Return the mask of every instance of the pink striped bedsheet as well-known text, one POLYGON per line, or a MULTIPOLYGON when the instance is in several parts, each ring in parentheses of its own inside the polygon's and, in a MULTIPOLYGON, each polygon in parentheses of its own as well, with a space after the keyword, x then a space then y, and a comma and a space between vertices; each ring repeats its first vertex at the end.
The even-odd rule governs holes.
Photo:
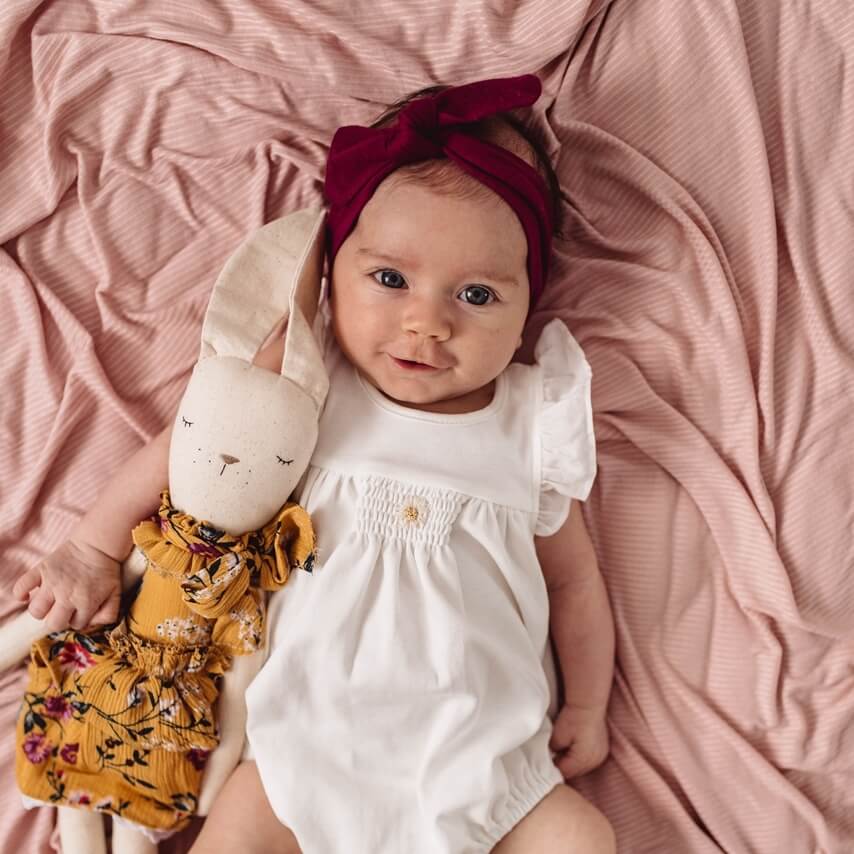
MULTIPOLYGON (((586 510, 617 618, 618 669, 610 716, 613 757, 578 786, 606 812, 628 854, 841 854, 854 850, 854 537, 854 483, 848 426, 854 413, 852 274, 854 260, 854 7, 846 0, 771 3, 766 0, 535 0, 411 3, 389 0, 192 3, 187 0, 9 0, 0 11, 0 368, 4 388, 0 413, 0 587, 60 541, 115 467, 168 421, 195 357, 201 314, 213 277, 244 234, 272 217, 317 201, 324 153, 335 126, 373 117, 385 103, 424 85, 535 71, 545 81, 539 116, 557 160, 569 218, 548 296, 534 318, 526 343, 552 315, 567 319, 592 361, 601 472, 586 510)), ((12 732, 21 688, 21 670, 0 680, 0 851, 53 851, 50 813, 22 811, 14 789, 12 732)), ((191 834, 163 848, 185 849, 191 834)), ((4 593, 0 616, 13 609, 4 593)))

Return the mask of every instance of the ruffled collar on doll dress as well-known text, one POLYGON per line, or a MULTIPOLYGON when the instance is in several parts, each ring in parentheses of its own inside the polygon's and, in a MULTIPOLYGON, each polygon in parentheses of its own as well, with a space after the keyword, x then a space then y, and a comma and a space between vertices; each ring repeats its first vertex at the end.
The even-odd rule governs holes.
POLYGON ((270 591, 282 588, 292 570, 301 569, 311 572, 314 564, 316 539, 310 518, 303 508, 292 502, 287 503, 273 520, 259 530, 235 537, 172 507, 168 489, 161 492, 161 505, 156 515, 138 525, 133 532, 133 540, 156 570, 179 577, 184 601, 192 610, 209 619, 216 618, 231 609, 243 596, 250 586, 270 591))

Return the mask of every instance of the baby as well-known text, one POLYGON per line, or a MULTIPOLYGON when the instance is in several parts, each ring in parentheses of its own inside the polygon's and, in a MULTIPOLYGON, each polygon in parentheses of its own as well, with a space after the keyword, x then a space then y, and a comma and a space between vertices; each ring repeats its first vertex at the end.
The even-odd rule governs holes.
MULTIPOLYGON (((597 766, 607 755, 606 707, 613 674, 613 627, 607 596, 577 501, 587 497, 595 472, 588 366, 580 349, 559 320, 546 325, 536 346, 534 366, 510 364, 531 307, 545 286, 551 238, 560 201, 556 179, 540 147, 509 110, 531 106, 540 93, 539 80, 526 76, 419 93, 396 107, 374 128, 341 128, 333 139, 327 169, 329 280, 327 361, 331 386, 311 466, 295 498, 311 513, 318 536, 318 567, 293 578, 270 607, 270 656, 247 693, 250 758, 238 767, 220 794, 193 849, 322 854, 426 854, 613 852, 613 833, 604 817, 564 782, 597 766), (550 629, 563 689, 552 683, 550 629)), ((154 510, 167 474, 168 429, 126 463, 66 545, 20 579, 15 591, 55 629, 113 618, 119 561, 129 551, 128 530, 154 510)), ((257 360, 273 370, 282 362, 281 342, 273 342, 257 360)))

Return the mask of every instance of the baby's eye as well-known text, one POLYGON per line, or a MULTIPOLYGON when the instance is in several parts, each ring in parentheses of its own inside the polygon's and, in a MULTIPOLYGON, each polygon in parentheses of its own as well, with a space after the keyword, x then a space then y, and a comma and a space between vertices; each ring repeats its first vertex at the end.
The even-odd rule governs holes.
POLYGON ((496 299, 494 293, 489 289, 480 285, 474 285, 465 287, 459 296, 463 301, 473 305, 480 306, 484 305, 496 299))
POLYGON ((373 278, 380 284, 386 287, 397 289, 404 287, 406 283, 404 277, 397 271, 390 269, 383 269, 372 274, 373 278))
POLYGON ((191 422, 182 416, 182 420, 183 426, 190 427, 195 422, 191 422))

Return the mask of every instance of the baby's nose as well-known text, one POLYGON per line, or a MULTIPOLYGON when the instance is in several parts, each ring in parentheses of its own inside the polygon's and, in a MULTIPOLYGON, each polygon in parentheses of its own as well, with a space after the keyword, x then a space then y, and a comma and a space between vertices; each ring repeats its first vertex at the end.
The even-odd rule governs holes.
POLYGON ((239 462, 238 458, 225 454, 219 455, 226 465, 233 464, 239 462))
POLYGON ((450 336, 450 319, 446 306, 439 301, 426 298, 421 300, 413 300, 402 320, 406 331, 430 338, 434 338, 444 341, 450 336))

